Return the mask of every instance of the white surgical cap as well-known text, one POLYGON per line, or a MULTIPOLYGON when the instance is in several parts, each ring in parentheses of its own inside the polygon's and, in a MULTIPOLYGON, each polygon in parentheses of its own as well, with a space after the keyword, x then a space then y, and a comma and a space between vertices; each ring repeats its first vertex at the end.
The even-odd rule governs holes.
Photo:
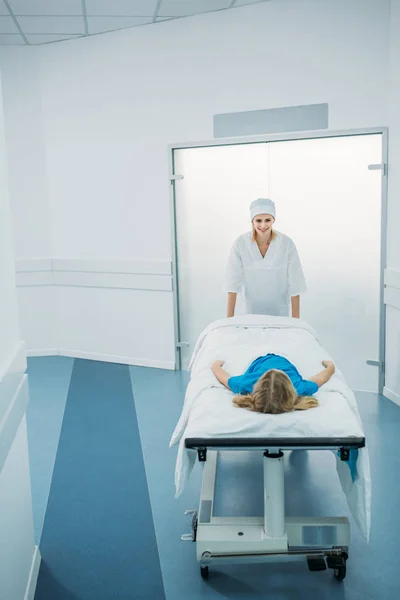
POLYGON ((263 198, 259 198, 252 202, 250 206, 251 222, 258 214, 269 214, 275 218, 275 203, 270 199, 263 198))

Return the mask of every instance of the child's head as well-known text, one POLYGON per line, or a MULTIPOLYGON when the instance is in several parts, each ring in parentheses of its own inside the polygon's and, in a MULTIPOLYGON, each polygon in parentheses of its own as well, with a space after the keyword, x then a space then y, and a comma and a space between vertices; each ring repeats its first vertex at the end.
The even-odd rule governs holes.
POLYGON ((255 385, 252 393, 244 396, 235 396, 233 402, 236 406, 250 409, 250 410, 263 413, 278 414, 295 410, 303 410, 317 406, 318 402, 315 398, 309 397, 299 397, 296 392, 290 379, 283 371, 272 369, 262 375, 255 385))

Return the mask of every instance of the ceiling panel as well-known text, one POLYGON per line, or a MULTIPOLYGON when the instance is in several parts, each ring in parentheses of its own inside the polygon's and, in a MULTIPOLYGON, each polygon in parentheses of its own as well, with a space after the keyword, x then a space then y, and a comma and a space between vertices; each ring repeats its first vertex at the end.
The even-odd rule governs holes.
POLYGON ((3 1, 4 0, 0 0, 0 15, 5 15, 9 16, 9 12, 3 1))
POLYGON ((32 33, 41 34, 45 33, 52 34, 84 34, 85 30, 83 17, 76 17, 68 16, 62 17, 50 16, 48 17, 42 16, 40 17, 18 17, 17 20, 23 32, 27 34, 32 33))
POLYGON ((152 22, 152 17, 102 17, 90 16, 88 19, 88 24, 89 34, 94 34, 99 33, 132 27, 145 24, 152 22))
POLYGON ((157 5, 157 0, 86 0, 86 9, 88 15, 107 16, 153 16, 157 5))
POLYGON ((0 45, 19 45, 24 43, 24 41, 21 35, 8 34, 0 34, 0 45))
POLYGON ((232 0, 162 0, 158 16, 186 16, 228 8, 232 4, 232 0))
POLYGON ((26 37, 29 44, 35 45, 54 42, 58 41, 62 41, 70 39, 76 39, 83 36, 72 35, 38 34, 27 34, 26 37))
POLYGON ((28 40, 28 44, 32 44, 34 46, 40 44, 48 44, 52 42, 62 42, 66 40, 75 40, 79 37, 84 37, 81 35, 65 35, 67 34, 60 35, 45 33, 31 33, 33 34, 26 33, 26 39, 28 40))
POLYGON ((0 16, 0 33, 3 34, 8 34, 19 33, 19 31, 13 20, 10 16, 8 17, 4 16, 0 16))
POLYGON ((235 6, 239 6, 253 4, 269 1, 267 0, 237 0, 235 4, 235 6))
POLYGON ((7 0, 0 0, 0 44, 39 44, 118 30, 182 17, 268 1, 268 0, 212 0, 7 0), (85 5, 88 27, 88 31, 85 31, 85 19, 83 15, 85 5), (18 27, 23 31, 22 35, 18 27), (11 16, 8 7, 12 12, 11 16))
POLYGON ((72 15, 70 16, 82 14, 82 0, 8 0, 11 9, 15 15, 53 15, 57 16, 72 15))

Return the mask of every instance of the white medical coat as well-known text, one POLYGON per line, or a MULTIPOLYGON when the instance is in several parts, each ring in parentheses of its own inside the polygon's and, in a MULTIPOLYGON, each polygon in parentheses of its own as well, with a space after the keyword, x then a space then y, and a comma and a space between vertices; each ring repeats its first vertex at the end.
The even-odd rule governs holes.
POLYGON ((245 297, 246 313, 284 316, 289 316, 290 297, 306 292, 306 284, 297 250, 293 241, 287 236, 275 230, 276 236, 271 243, 265 257, 263 258, 256 242, 252 242, 252 232, 245 233, 235 240, 231 250, 226 271, 225 291, 241 294, 245 297))

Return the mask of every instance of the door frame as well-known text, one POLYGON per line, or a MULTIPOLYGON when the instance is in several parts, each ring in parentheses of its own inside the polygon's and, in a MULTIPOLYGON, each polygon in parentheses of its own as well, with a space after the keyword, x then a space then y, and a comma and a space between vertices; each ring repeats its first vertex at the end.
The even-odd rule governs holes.
POLYGON ((208 147, 250 144, 299 140, 345 137, 378 134, 382 134, 382 160, 383 168, 381 180, 381 198, 380 273, 379 337, 378 360, 380 364, 379 369, 378 392, 383 393, 385 373, 385 339, 386 315, 384 299, 384 282, 387 254, 387 234, 388 172, 388 127, 373 127, 369 128, 342 130, 323 130, 255 136, 248 136, 232 138, 221 138, 197 142, 175 143, 168 145, 169 163, 170 195, 172 254, 172 272, 174 327, 175 369, 181 370, 181 354, 179 344, 181 340, 179 304, 178 262, 175 177, 181 175, 175 171, 174 151, 192 148, 204 148, 208 147))

